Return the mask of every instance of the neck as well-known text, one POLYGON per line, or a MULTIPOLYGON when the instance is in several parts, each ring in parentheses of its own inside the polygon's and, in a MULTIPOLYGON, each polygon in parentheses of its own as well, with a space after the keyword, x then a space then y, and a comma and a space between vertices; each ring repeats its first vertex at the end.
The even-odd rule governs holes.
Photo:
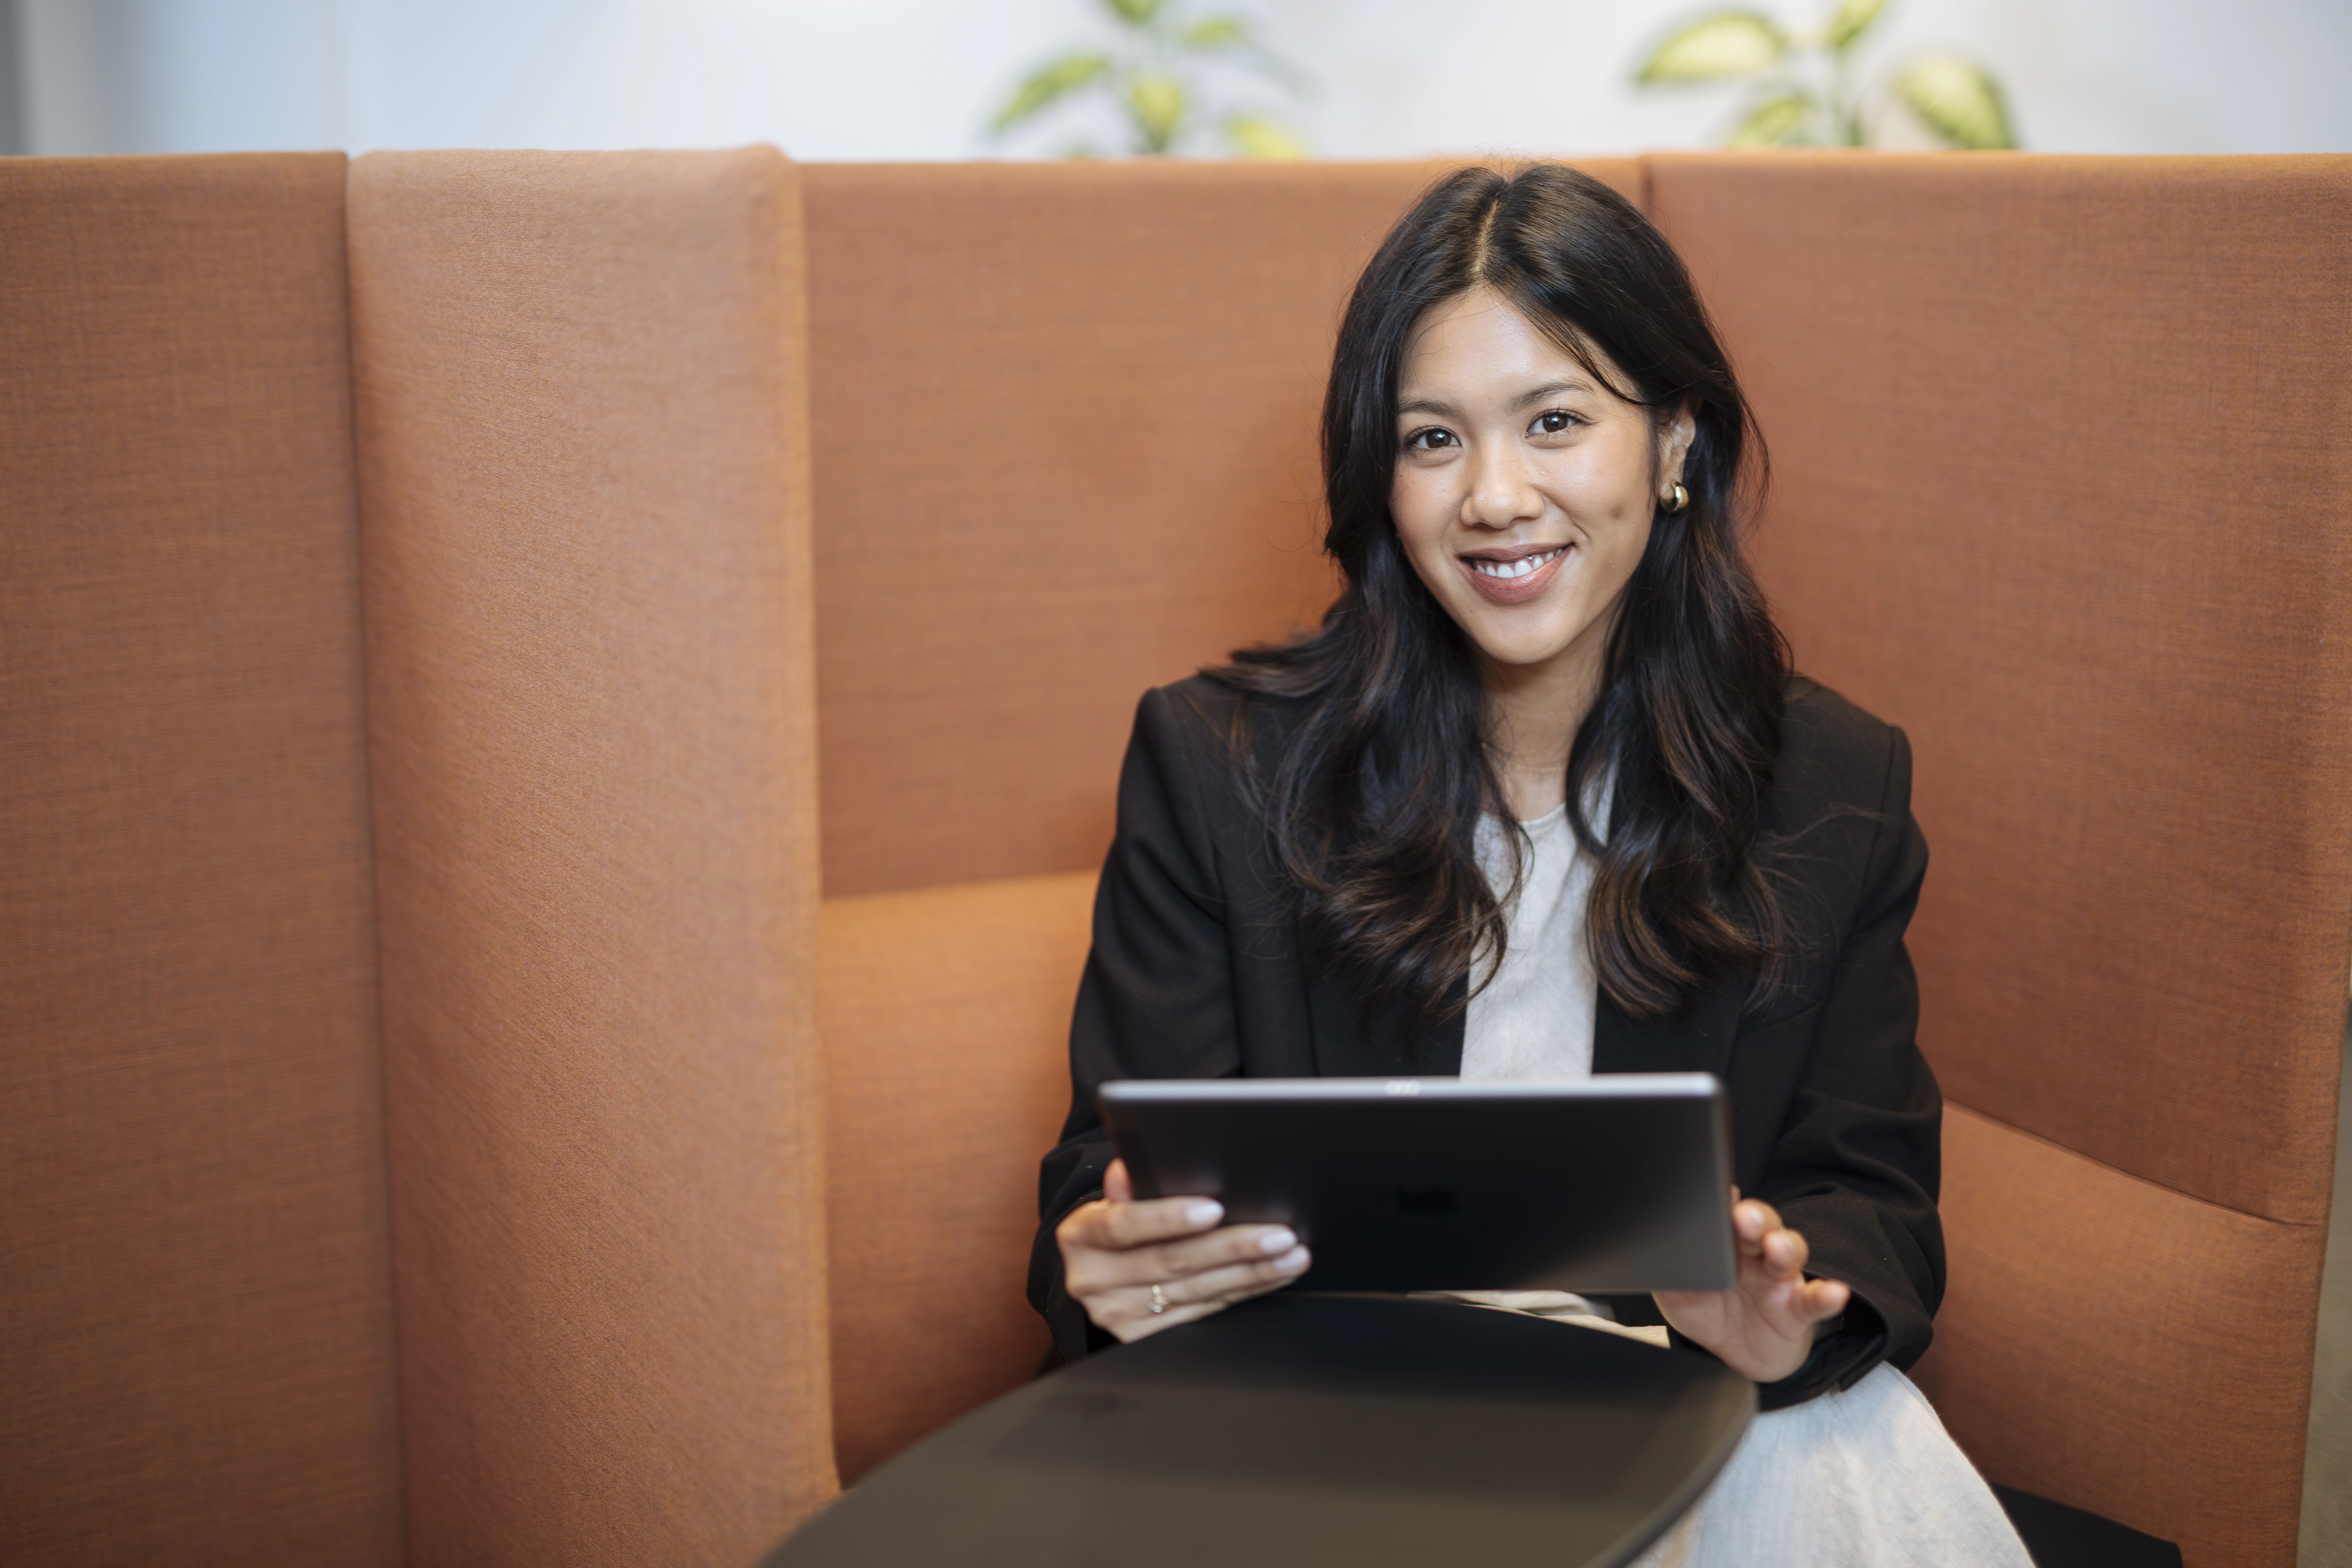
POLYGON ((1506 665, 1488 661, 1484 674, 1494 716, 1493 756, 1511 816, 1522 821, 1542 817, 1566 800, 1566 769, 1572 741, 1599 695, 1601 639, 1594 638, 1591 648, 1579 644, 1538 665, 1506 665))

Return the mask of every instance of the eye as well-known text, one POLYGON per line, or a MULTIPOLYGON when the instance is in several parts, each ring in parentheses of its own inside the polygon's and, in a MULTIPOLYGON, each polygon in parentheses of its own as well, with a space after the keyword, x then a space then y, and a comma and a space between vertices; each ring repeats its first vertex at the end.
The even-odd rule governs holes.
POLYGON ((1579 416, 1567 411, 1555 409, 1544 412, 1537 416, 1530 425, 1530 434, 1563 434, 1584 423, 1579 416))
POLYGON ((1413 433, 1408 436, 1404 444, 1407 450, 1430 451, 1459 444, 1458 438, 1451 432, 1440 427, 1428 427, 1413 433))

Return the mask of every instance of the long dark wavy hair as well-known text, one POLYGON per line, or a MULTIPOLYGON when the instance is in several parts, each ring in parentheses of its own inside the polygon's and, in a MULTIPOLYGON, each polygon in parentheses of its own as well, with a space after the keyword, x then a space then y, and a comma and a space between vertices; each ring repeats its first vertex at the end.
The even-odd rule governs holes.
POLYGON ((1787 956, 1787 921, 1759 850, 1759 821, 1779 752, 1790 654, 1742 553, 1738 525, 1761 493, 1767 460, 1754 420, 1680 257, 1636 208, 1605 185, 1562 165, 1534 165, 1512 173, 1465 167, 1438 181, 1390 234, 1357 283, 1339 331, 1321 421, 1330 553, 1347 580, 1318 631, 1284 645, 1241 650, 1211 675, 1245 692, 1307 700, 1278 761, 1259 762, 1244 716, 1233 756, 1296 896, 1304 956, 1312 967, 1362 977, 1368 1008, 1400 1000, 1418 1024, 1460 1009, 1481 963, 1499 964, 1506 936, 1503 907, 1480 870, 1473 844, 1482 814, 1507 812, 1489 744, 1493 718, 1474 646, 1414 572, 1390 515, 1400 371, 1412 330, 1432 308, 1481 285, 1495 288, 1612 391, 1662 422, 1687 407, 1696 426, 1683 471, 1687 507, 1655 512, 1647 546, 1621 601, 1597 701, 1574 737, 1567 761, 1569 821, 1597 863, 1585 926, 1600 987, 1635 1017, 1674 1012, 1718 975, 1752 975, 1751 998, 1769 989, 1787 956), (1605 773, 1611 804, 1605 831, 1586 818, 1587 792, 1605 773))

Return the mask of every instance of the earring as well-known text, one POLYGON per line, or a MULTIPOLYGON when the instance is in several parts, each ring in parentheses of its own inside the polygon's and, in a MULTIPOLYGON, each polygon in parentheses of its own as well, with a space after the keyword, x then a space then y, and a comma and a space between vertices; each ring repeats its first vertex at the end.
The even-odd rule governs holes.
POLYGON ((1664 510, 1669 513, 1679 513, 1687 506, 1689 497, 1686 488, 1679 482, 1673 486, 1670 498, 1662 497, 1661 504, 1664 510))

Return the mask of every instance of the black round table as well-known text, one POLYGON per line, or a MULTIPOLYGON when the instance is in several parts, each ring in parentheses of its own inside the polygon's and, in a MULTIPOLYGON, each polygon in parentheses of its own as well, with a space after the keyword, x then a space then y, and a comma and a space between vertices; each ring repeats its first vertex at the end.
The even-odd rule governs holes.
POLYGON ((1616 1568, 1656 1539, 1715 1478, 1755 1412, 1754 1385, 1710 1358, 1585 1329, 1471 1306, 1398 1298, 1282 1293, 1107 1353, 1025 1385, 929 1437, 868 1476, 769 1555, 763 1568, 997 1565, 1147 1568, 1204 1565, 1478 1564, 1616 1568))

